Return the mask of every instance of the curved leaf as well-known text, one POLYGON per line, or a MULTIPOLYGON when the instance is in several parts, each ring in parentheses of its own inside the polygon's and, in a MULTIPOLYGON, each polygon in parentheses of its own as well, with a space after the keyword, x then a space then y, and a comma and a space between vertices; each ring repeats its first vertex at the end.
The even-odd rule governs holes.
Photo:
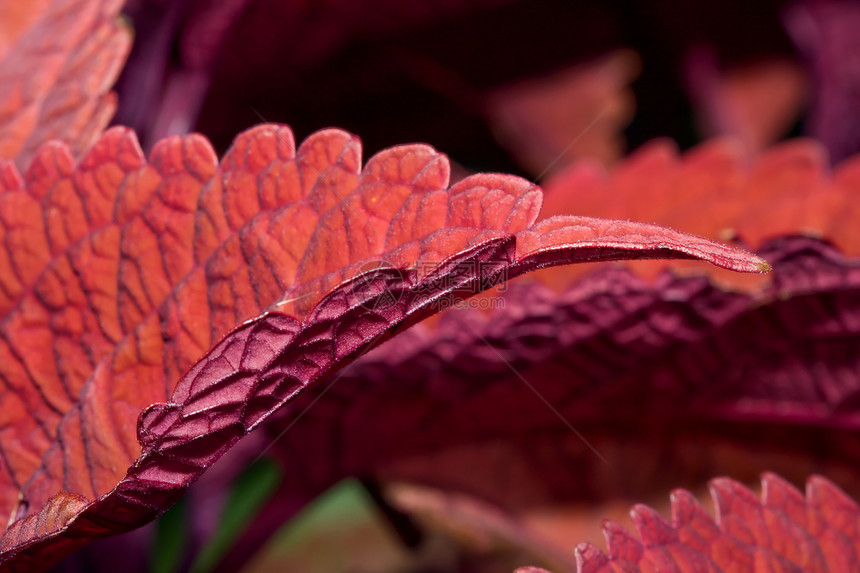
MULTIPOLYGON (((634 506, 630 513, 638 534, 633 535, 612 521, 605 522, 603 527, 608 549, 606 555, 591 544, 580 544, 575 549, 579 573, 658 571, 672 572, 691 571, 798 571, 822 573, 853 570, 860 559, 860 533, 857 526, 860 515, 857 503, 822 476, 812 476, 808 479, 805 496, 777 475, 769 473, 762 476, 762 498, 737 482, 723 477, 709 482, 716 515, 714 519, 686 490, 674 490, 671 500, 672 520, 667 521, 651 508, 643 505, 634 506)), ((547 573, 540 568, 524 568, 520 572, 547 573)))
POLYGON ((397 146, 372 157, 362 171, 358 139, 337 129, 316 133, 296 151, 289 128, 264 124, 241 135, 219 166, 206 139, 195 135, 164 140, 145 161, 131 131, 119 128, 107 131, 76 168, 67 147, 54 143, 42 148, 22 181, 11 163, 3 166, 5 189, 0 195, 4 288, 0 372, 7 384, 0 420, 4 466, 0 479, 0 501, 13 518, 0 543, 5 558, 32 565, 48 563, 91 537, 135 527, 158 514, 234 442, 307 385, 332 373, 365 349, 441 308, 441 302, 471 294, 534 268, 578 261, 665 256, 702 259, 737 270, 760 273, 769 266, 754 255, 652 225, 574 217, 555 217, 535 224, 542 191, 523 179, 502 175, 475 175, 448 188, 448 159, 424 145, 397 146))
POLYGON ((23 3, 10 0, 0 3, 0 15, 3 22, 0 32, 0 157, 14 158, 20 168, 27 166, 42 143, 52 139, 62 140, 69 145, 74 156, 79 156, 94 143, 110 120, 116 108, 116 96, 109 92, 127 56, 131 42, 130 32, 118 21, 122 0, 44 0, 23 3))
MULTIPOLYGON (((434 330, 418 327, 353 367, 275 446, 282 458, 302 466, 323 458, 288 487, 294 497, 311 496, 342 475, 365 475, 414 481, 480 495, 516 512, 544 504, 606 496, 663 483, 656 476, 702 477, 731 469, 742 473, 777 466, 784 472, 830 471, 849 487, 858 474, 851 461, 858 444, 858 314, 860 310, 857 227, 851 220, 858 185, 856 157, 830 171, 823 167, 819 150, 810 142, 793 142, 747 164, 726 144, 712 144, 682 158, 656 145, 607 177, 578 166, 583 181, 570 180, 567 196, 549 196, 558 211, 577 200, 590 212, 625 216, 625 206, 639 217, 682 225, 713 236, 730 227, 758 242, 792 229, 833 236, 840 249, 815 238, 792 236, 769 241, 759 253, 775 265, 775 272, 741 291, 720 288, 704 278, 660 275, 647 283, 623 270, 602 269, 557 292, 532 284, 506 293, 503 307, 488 314, 460 311, 443 317, 434 330), (519 376, 537 388, 614 465, 611 478, 591 450, 543 406, 519 376), (712 448, 726 460, 716 463, 695 452, 712 448), (638 478, 624 480, 619 465, 638 478), (312 444, 302 443, 303 435, 319 436, 312 444), (717 208, 695 209, 697 200, 717 208), (714 444, 714 434, 728 439, 714 444), (398 427, 396 434, 382 420, 398 427)), ((571 281, 575 268, 559 268, 554 282, 571 281)), ((296 415, 308 404, 300 399, 290 407, 296 415)), ((641 274, 639 263, 626 265, 641 274)))
POLYGON ((458 309, 443 315, 434 326, 418 325, 355 363, 324 391, 297 397, 267 429, 275 442, 272 449, 289 467, 281 502, 268 519, 261 517, 243 542, 250 547, 266 538, 266 530, 345 476, 369 475, 386 480, 403 480, 480 496, 516 514, 553 504, 592 501, 620 495, 641 495, 682 482, 696 483, 727 470, 745 476, 771 468, 795 478, 826 469, 847 484, 857 475, 850 461, 857 446, 860 357, 855 352, 860 336, 860 263, 821 241, 805 237, 788 237, 767 243, 760 254, 774 264, 772 285, 754 294, 724 290, 703 277, 660 276, 647 282, 625 269, 605 267, 557 293, 535 282, 511 284, 507 292, 491 300, 493 311, 458 309))

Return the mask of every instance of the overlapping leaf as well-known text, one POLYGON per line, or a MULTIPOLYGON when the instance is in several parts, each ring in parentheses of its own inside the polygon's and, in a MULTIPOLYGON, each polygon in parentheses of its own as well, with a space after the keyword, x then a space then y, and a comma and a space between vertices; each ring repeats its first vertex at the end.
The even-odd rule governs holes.
MULTIPOLYGON (((630 511, 638 534, 634 536, 612 521, 604 522, 608 556, 589 543, 575 547, 579 573, 658 571, 672 572, 691 571, 799 571, 821 573, 853 570, 860 559, 860 511, 854 501, 825 478, 815 475, 808 479, 805 496, 775 474, 767 473, 762 478, 762 499, 740 483, 726 478, 713 479, 709 485, 716 513, 715 519, 685 490, 674 490, 671 501, 672 515, 670 523, 648 506, 638 505, 630 511)), ((547 573, 541 568, 523 568, 519 573, 547 573)))
POLYGON ((9 1, 0 3, 0 139, 0 157, 14 158, 20 169, 26 167, 41 144, 51 139, 59 139, 70 145, 73 156, 78 156, 93 144, 112 117, 116 107, 116 97, 109 91, 123 64, 130 47, 130 33, 119 21, 118 16, 123 0, 41 0, 34 2, 9 1))
MULTIPOLYGON (((756 242, 794 229, 828 233, 841 248, 807 236, 784 236, 762 245, 760 253, 776 265, 766 282, 746 291, 725 290, 702 276, 659 275, 647 281, 624 269, 602 269, 557 292, 537 284, 518 285, 501 299, 505 306, 488 313, 462 310, 444 316, 435 329, 418 327, 353 367, 330 392, 331 411, 316 407, 301 423, 310 424, 320 415, 315 431, 338 437, 322 441, 340 448, 329 455, 356 471, 366 471, 358 442, 374 443, 374 456, 406 434, 390 436, 383 427, 358 422, 388 411, 419 432, 424 420, 439 418, 455 434, 472 438, 488 431, 493 421, 468 414, 492 403, 499 419, 524 420, 530 393, 517 374, 534 383, 576 425, 650 417, 798 423, 822 427, 857 429, 856 396, 860 386, 857 357, 860 261, 841 252, 857 253, 856 225, 851 225, 852 204, 859 188, 855 158, 830 173, 822 168, 820 154, 806 141, 781 148, 746 166, 727 144, 711 145, 682 160, 662 147, 652 147, 608 177, 580 167, 570 171, 583 179, 566 180, 567 189, 554 188, 550 203, 582 203, 585 210, 669 220, 713 235, 734 227, 756 242), (508 392, 510 411, 500 410, 500 397, 508 392), (367 392, 368 381, 387 391, 367 392), (699 200, 707 207, 693 209, 699 200)), ((554 279, 571 281, 578 273, 578 267, 558 268, 554 279)), ((535 401, 536 417, 551 425, 557 422, 535 401)), ((303 446, 284 446, 293 460, 303 446)))
MULTIPOLYGON (((634 270, 601 269, 559 290, 536 284, 517 285, 501 298, 481 300, 492 312, 458 310, 442 317, 436 327, 418 326, 349 369, 274 447, 283 459, 307 469, 287 477, 290 493, 275 520, 346 475, 367 475, 420 482, 479 495, 515 512, 546 504, 672 485, 643 475, 649 467, 655 476, 688 475, 693 483, 719 473, 761 471, 776 463, 793 477, 826 468, 855 477, 849 461, 857 445, 860 323, 860 264, 857 240, 851 218, 858 189, 855 158, 830 171, 823 167, 820 152, 810 142, 794 142, 747 165, 729 144, 712 144, 683 159, 656 145, 607 177, 579 166, 583 182, 551 190, 550 202, 573 204, 581 200, 584 209, 622 217, 628 208, 632 216, 684 224, 716 237, 726 227, 751 239, 776 269, 750 286, 720 274, 718 280, 744 289, 725 288, 703 276, 654 275, 669 264, 677 269, 683 261, 627 263, 634 270), (793 466, 774 456, 758 455, 755 462, 709 462, 670 435, 689 435, 700 441, 715 432, 728 439, 720 448, 780 448, 798 462, 793 466), (541 396, 590 440, 600 439, 599 452, 620 450, 616 443, 635 441, 638 445, 611 459, 639 477, 637 484, 604 476, 602 461, 540 400, 541 396), (840 248, 805 235, 778 236, 793 229, 831 236, 840 248), (546 456, 537 456, 537 443, 546 443, 546 456), (650 452, 663 452, 656 464, 650 452)), ((558 267, 549 278, 552 285, 575 279, 580 267, 558 267)), ((287 408, 295 417, 316 396, 303 396, 287 408)), ((269 521, 254 529, 262 537, 269 521)))
MULTIPOLYGON (((345 370, 319 401, 316 394, 302 396, 286 408, 290 431, 281 436, 281 424, 271 426, 275 452, 296 470, 285 477, 286 499, 272 517, 275 522, 346 475, 368 475, 422 483, 481 496, 515 513, 548 504, 609 498, 622 492, 644 494, 683 474, 694 483, 728 469, 740 473, 778 467, 794 476, 816 470, 848 471, 836 462, 857 447, 860 360, 854 350, 860 338, 860 299, 860 263, 818 240, 793 236, 769 243, 761 254, 775 264, 773 284, 755 295, 724 290, 702 277, 681 277, 665 274, 650 283, 621 268, 604 268, 557 293, 537 283, 513 284, 507 294, 487 302, 504 305, 490 312, 459 309, 444 315, 434 327, 417 326, 345 370), (712 451, 743 445, 776 452, 743 464, 706 457, 709 448, 691 447, 715 433, 725 440, 712 451), (779 459, 779 450, 790 454, 796 466, 779 459), (587 437, 584 442, 565 422, 587 437)), ((264 537, 265 518, 255 532, 264 537)))
POLYGON ((242 134, 219 166, 205 138, 194 136, 165 140, 145 160, 132 133, 119 127, 106 133, 76 168, 68 148, 55 142, 42 148, 23 179, 8 161, 3 167, 2 217, 3 313, 0 371, 7 386, 1 411, 3 469, 0 498, 13 523, 1 539, 5 555, 19 564, 47 563, 89 537, 135 526, 157 514, 233 443, 309 383, 326 376, 373 343, 437 310, 439 299, 471 293, 528 270, 567 262, 662 256, 694 257, 752 273, 767 268, 761 258, 653 225, 575 217, 556 217, 533 224, 541 204, 541 190, 524 180, 504 175, 474 175, 448 189, 448 159, 424 145, 404 146, 381 152, 362 169, 358 139, 338 130, 319 132, 295 150, 290 129, 268 124, 242 134))

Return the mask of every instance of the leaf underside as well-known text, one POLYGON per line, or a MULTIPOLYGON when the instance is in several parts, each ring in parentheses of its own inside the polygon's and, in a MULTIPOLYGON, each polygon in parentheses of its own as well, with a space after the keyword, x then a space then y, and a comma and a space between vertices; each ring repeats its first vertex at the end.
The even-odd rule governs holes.
POLYGON ((849 486, 858 474, 849 463, 857 446, 860 320, 860 261, 819 240, 792 235, 768 242, 759 253, 775 265, 770 285, 754 293, 726 291, 705 278, 665 274, 646 282, 627 269, 607 266, 556 292, 536 282, 517 282, 488 302, 504 304, 489 311, 460 309, 444 314, 434 325, 419 324, 342 371, 329 387, 296 397, 266 429, 274 443, 271 450, 292 470, 285 477, 285 503, 255 526, 242 543, 251 546, 300 505, 349 475, 373 475, 380 479, 409 481, 483 497, 515 515, 536 507, 650 493, 679 484, 666 482, 671 477, 692 485, 723 473, 751 477, 772 468, 796 481, 815 471, 841 476, 840 484, 849 486), (567 424, 571 425, 588 440, 584 442, 567 424))

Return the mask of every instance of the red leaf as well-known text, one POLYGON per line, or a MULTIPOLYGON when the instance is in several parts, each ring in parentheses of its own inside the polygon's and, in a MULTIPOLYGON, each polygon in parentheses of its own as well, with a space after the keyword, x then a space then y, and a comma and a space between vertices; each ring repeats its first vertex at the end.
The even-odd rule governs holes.
MULTIPOLYGON (((860 173, 860 156, 846 160, 832 170, 826 165, 826 158, 819 144, 808 140, 795 140, 776 147, 749 161, 739 147, 727 141, 712 141, 680 156, 674 144, 658 141, 646 146, 609 173, 583 162, 569 168, 546 183, 547 195, 543 212, 549 215, 574 211, 583 215, 651 221, 713 239, 735 237, 757 249, 767 239, 798 232, 827 238, 849 256, 860 255, 860 228, 852 217, 860 173)), ((769 277, 745 277, 708 270, 709 274, 724 284, 749 290, 759 290, 769 282, 769 277)), ((669 267, 689 273, 688 265, 673 262, 633 266, 637 273, 653 277, 659 270, 669 267)), ((542 276, 560 288, 589 269, 579 268, 542 276)))
POLYGON ((130 48, 130 32, 118 21, 122 0, 42 0, 22 3, 9 0, 0 3, 0 20, 4 21, 0 39, 0 157, 14 158, 18 166, 22 168, 30 163, 38 146, 52 138, 68 142, 74 156, 78 156, 93 144, 112 117, 116 107, 116 97, 109 91, 119 72, 130 48))
POLYGON ((358 139, 336 129, 315 133, 296 152, 289 128, 264 124, 239 136, 219 167, 207 140, 195 135, 164 140, 145 162, 132 132, 117 128, 106 133, 75 169, 69 149, 55 142, 42 148, 22 181, 9 162, 3 167, 5 190, 0 196, 4 288, 0 372, 9 386, 1 412, 3 471, 0 475, 0 500, 16 520, 1 538, 5 559, 16 557, 15 563, 46 564, 90 538, 134 527, 157 515, 234 442, 307 385, 333 372, 372 344, 438 310, 440 301, 477 292, 493 283, 539 267, 578 261, 665 256, 700 259, 752 273, 768 268, 762 260, 744 252, 651 225, 561 216, 532 225, 541 203, 541 190, 523 180, 505 175, 474 175, 448 189, 448 159, 424 145, 394 147, 375 155, 361 171, 358 139), (63 490, 94 501, 67 512, 63 490), (59 528, 54 514, 72 518, 59 528))
POLYGON ((710 486, 717 516, 713 519, 686 490, 675 490, 671 497, 672 519, 669 523, 648 506, 636 505, 631 512, 638 536, 633 536, 614 522, 603 523, 608 550, 606 556, 591 544, 580 544, 576 549, 578 570, 582 573, 658 571, 672 572, 695 571, 751 571, 756 570, 821 572, 850 571, 860 559, 860 512, 856 503, 823 477, 811 476, 807 483, 806 497, 776 475, 767 473, 762 478, 763 495, 761 499, 738 482, 725 478, 712 479, 710 486))

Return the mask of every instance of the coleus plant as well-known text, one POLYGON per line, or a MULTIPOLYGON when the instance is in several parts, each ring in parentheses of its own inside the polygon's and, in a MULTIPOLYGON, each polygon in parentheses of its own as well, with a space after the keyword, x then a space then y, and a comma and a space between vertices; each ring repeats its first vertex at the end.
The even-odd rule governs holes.
MULTIPOLYGON (((242 437, 280 412, 307 411, 301 438, 292 433, 275 442, 274 451, 311 478, 285 483, 291 512, 341 476, 375 470, 384 476, 434 480, 434 470, 405 456, 444 439, 454 445, 482 436, 551 435, 560 427, 541 401, 526 403, 533 371, 554 383, 538 392, 565 421, 608 423, 618 395, 629 396, 616 415, 677 410, 679 397, 690 413, 715 420, 762 416, 811 424, 852 426, 850 391, 827 387, 829 376, 785 385, 775 361, 785 359, 786 347, 758 347, 737 335, 775 314, 800 324, 790 341, 809 339, 814 349, 788 372, 828 367, 818 357, 834 348, 817 342, 857 334, 849 313, 820 313, 819 307, 846 309, 856 302, 857 264, 826 243, 803 237, 783 237, 760 247, 777 267, 771 282, 738 293, 703 278, 663 275, 652 284, 614 267, 581 280, 559 293, 532 282, 510 292, 505 309, 487 315, 455 310, 434 326, 403 330, 457 301, 529 271, 567 263, 632 258, 700 259, 734 271, 759 272, 769 268, 762 258, 735 248, 651 224, 568 215, 540 216, 543 191, 520 177, 474 174, 450 186, 448 159, 426 145, 389 148, 362 164, 359 139, 341 130, 322 130, 296 148, 289 128, 269 123, 241 133, 221 162, 200 135, 166 138, 145 158, 132 131, 119 127, 102 133, 113 104, 108 91, 128 46, 128 33, 115 23, 119 3, 45 3, 32 12, 18 11, 2 56, 2 185, 2 377, 0 498, 11 518, 0 543, 3 568, 42 569, 92 539, 138 527, 167 509, 199 475, 242 437), (468 413, 479 402, 495 406, 501 418, 475 420, 468 413), (549 375, 572 363, 588 377, 574 380, 549 375), (340 448, 319 458, 333 430, 340 436, 340 448), (397 334, 338 378, 340 368, 397 334), (396 379, 416 379, 411 392, 397 391, 396 379), (421 424, 426 433, 408 441, 402 436, 421 424), (55 50, 42 50, 45 36, 57 41, 55 50), (718 388, 708 382, 732 373, 718 388)), ((799 557, 774 541, 777 563, 837 563, 833 547, 856 546, 857 507, 820 478, 813 478, 807 499, 770 476, 762 504, 739 487, 720 482, 720 525, 707 521, 682 493, 676 507, 716 540, 753 555, 789 530, 818 541, 821 552, 799 557), (727 529, 734 511, 743 518, 757 511, 776 521, 773 537, 727 529), (820 541, 834 534, 846 541, 839 546, 820 541)), ((644 567, 653 556, 643 546, 664 554, 680 543, 678 567, 705 554, 677 516, 671 527, 640 507, 640 543, 612 528, 608 559, 585 547, 578 552, 585 571, 624 561, 644 567)), ((850 163, 840 172, 826 212, 838 218, 855 181, 850 163)), ((550 186, 552 209, 560 203, 567 174, 550 186)), ((841 360, 833 377, 851 375, 850 361, 841 360)), ((571 177, 586 198, 581 170, 571 177)), ((808 188, 794 204, 805 208, 808 188)))

